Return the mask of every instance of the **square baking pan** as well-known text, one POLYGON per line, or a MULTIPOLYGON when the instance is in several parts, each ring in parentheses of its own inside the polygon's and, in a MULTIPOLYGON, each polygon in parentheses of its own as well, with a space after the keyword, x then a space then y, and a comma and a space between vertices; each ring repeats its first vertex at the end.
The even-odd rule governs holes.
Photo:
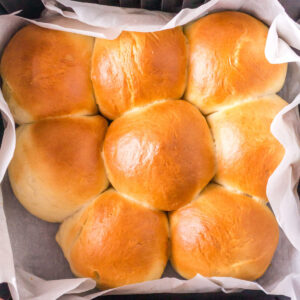
MULTIPOLYGON (((199 6, 208 1, 198 0, 121 0, 95 0, 91 1, 80 1, 85 2, 98 3, 102 5, 111 5, 115 6, 140 8, 152 10, 159 10, 169 12, 178 12, 183 8, 194 8, 199 6)), ((281 299, 279 300, 287 299, 287 297, 265 295, 261 292, 255 291, 247 291, 242 293, 227 295, 221 293, 203 294, 195 294, 191 295, 187 294, 176 295, 160 294, 155 295, 155 299, 236 299, 281 299)), ((30 18, 37 18, 43 9, 43 6, 41 2, 37 0, 0 0, 0 14, 10 13, 15 11, 22 10, 21 14, 25 17, 30 18)), ((280 2, 284 5, 288 13, 297 21, 300 17, 300 0, 281 0, 280 2)), ((153 299, 153 296, 149 295, 132 295, 128 296, 106 296, 110 299, 153 299)), ((3 283, 0 287, 0 298, 9 299, 9 295, 7 292, 7 288, 3 283)), ((0 132, 0 138, 2 138, 3 132, 3 125, 1 121, 0 132)), ((300 191, 298 185, 298 194, 300 191)))

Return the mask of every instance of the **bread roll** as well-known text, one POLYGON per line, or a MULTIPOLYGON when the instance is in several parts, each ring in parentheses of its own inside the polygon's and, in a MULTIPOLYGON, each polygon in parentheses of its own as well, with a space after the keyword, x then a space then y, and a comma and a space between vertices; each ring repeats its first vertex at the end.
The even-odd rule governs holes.
POLYGON ((189 59, 189 67, 187 88, 185 94, 185 98, 199 107, 203 113, 207 114, 216 111, 221 107, 233 104, 239 101, 252 97, 275 93, 280 90, 283 85, 286 76, 287 64, 270 64, 265 57, 265 47, 268 29, 263 23, 245 13, 228 11, 216 13, 206 16, 187 26, 185 32, 188 39, 190 52, 189 59))
POLYGON ((267 202, 266 191, 267 182, 270 176, 283 158, 284 153, 284 149, 275 138, 270 131, 270 126, 275 116, 287 103, 278 96, 273 95, 247 102, 241 104, 213 114, 208 117, 209 124, 211 128, 215 141, 217 161, 217 172, 215 177, 215 181, 221 184, 258 198, 267 202))
POLYGON ((213 176, 215 171, 215 163, 213 141, 206 121, 199 111, 192 105, 187 102, 179 100, 168 100, 149 105, 130 112, 115 120, 110 126, 104 141, 103 156, 109 180, 117 190, 135 199, 147 203, 155 208, 168 211, 176 209, 193 199, 196 195, 210 180, 213 176))
POLYGON ((279 239, 279 232, 276 220, 270 210, 264 205, 244 195, 233 193, 217 185, 211 184, 201 193, 198 199, 184 207, 170 214, 171 246, 171 262, 176 271, 185 278, 192 278, 198 273, 204 276, 234 277, 246 280, 254 280, 262 276, 270 263, 279 239))
POLYGON ((80 117, 51 119, 28 125, 20 126, 17 130, 17 143, 15 153, 8 170, 11 184, 14 193, 23 206, 34 215, 49 222, 59 222, 76 211, 82 205, 96 196, 107 187, 108 183, 105 173, 101 152, 104 137, 107 127, 107 121, 98 115, 94 117, 80 117))
POLYGON ((107 118, 114 119, 119 116, 124 112, 134 107, 144 105, 153 101, 167 98, 178 99, 183 95, 186 83, 186 72, 187 64, 186 41, 181 28, 179 27, 173 29, 150 33, 123 32, 116 40, 96 39, 92 61, 92 79, 97 101, 101 111, 107 118))
POLYGON ((1 62, 1 74, 3 81, 2 89, 6 100, 17 124, 22 124, 50 117, 64 116, 69 115, 88 115, 97 113, 97 108, 94 99, 92 85, 90 77, 91 67, 91 58, 93 46, 93 38, 76 34, 46 29, 33 25, 27 25, 15 34, 5 49, 1 62))
POLYGON ((130 201, 118 193, 111 189, 99 196, 96 200, 68 219, 62 224, 57 234, 56 239, 70 264, 71 269, 77 276, 94 278, 99 288, 104 289, 161 278, 168 259, 168 223, 166 215, 161 212, 152 210, 134 202, 130 201))

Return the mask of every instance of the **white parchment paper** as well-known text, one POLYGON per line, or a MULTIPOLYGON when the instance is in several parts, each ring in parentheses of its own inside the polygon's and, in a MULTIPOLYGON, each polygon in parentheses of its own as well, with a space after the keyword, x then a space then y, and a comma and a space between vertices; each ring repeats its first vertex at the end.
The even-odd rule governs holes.
POLYGON ((206 278, 199 275, 190 280, 182 280, 168 264, 162 279, 100 292, 93 289, 95 285, 92 279, 74 278, 54 238, 59 225, 44 222, 29 214, 19 203, 12 192, 7 176, 4 176, 15 147, 15 135, 13 119, 0 91, 0 109, 5 120, 5 130, 0 152, 0 179, 2 183, 3 200, 0 192, 0 282, 8 282, 14 300, 91 299, 97 295, 119 294, 209 292, 218 291, 231 292, 246 289, 262 290, 268 293, 290 296, 293 300, 300 300, 300 205, 296 189, 300 174, 300 124, 298 108, 300 101, 300 58, 290 47, 300 49, 300 26, 289 18, 277 0, 213 0, 196 9, 184 9, 178 15, 134 9, 128 9, 76 2, 68 0, 43 0, 46 7, 43 18, 35 21, 23 19, 12 15, 0 16, 0 53, 13 34, 29 21, 43 27, 110 39, 116 38, 122 30, 141 31, 145 32, 161 30, 185 24, 211 12, 222 10, 242 10, 255 16, 270 26, 265 52, 266 56, 271 63, 289 62, 288 74, 285 86, 279 94, 291 104, 284 108, 277 116, 271 126, 272 132, 284 147, 286 152, 283 160, 268 181, 267 192, 270 203, 281 229, 279 244, 271 264, 264 276, 255 283, 232 278, 206 278))

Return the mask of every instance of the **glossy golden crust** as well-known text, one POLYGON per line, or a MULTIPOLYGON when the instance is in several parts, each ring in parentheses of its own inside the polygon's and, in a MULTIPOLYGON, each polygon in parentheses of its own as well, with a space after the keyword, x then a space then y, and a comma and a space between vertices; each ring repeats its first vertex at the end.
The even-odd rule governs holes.
POLYGON ((26 209, 34 215, 44 220, 52 222, 59 222, 76 211, 82 205, 96 196, 107 187, 108 183, 105 173, 101 152, 104 137, 107 127, 107 121, 98 115, 94 117, 70 117, 47 120, 28 125, 20 126, 17 130, 17 143, 15 153, 8 170, 12 188, 16 196, 26 209))
POLYGON ((188 39, 190 52, 189 57, 189 68, 187 88, 185 94, 185 98, 198 106, 205 114, 213 112, 224 106, 232 104, 237 101, 246 99, 252 96, 258 96, 275 93, 280 90, 283 85, 286 76, 287 64, 274 65, 269 63, 266 58, 264 52, 268 28, 261 22, 249 15, 239 12, 230 12, 229 11, 209 15, 202 18, 186 27, 185 32, 188 39))
POLYGON ((241 104, 213 114, 208 117, 208 121, 212 131, 215 140, 217 163, 217 172, 215 177, 215 181, 224 185, 256 197, 261 199, 267 202, 266 189, 268 179, 283 158, 284 153, 284 149, 275 138, 270 131, 270 127, 273 120, 276 115, 287 103, 278 96, 274 95, 247 102, 241 104))
POLYGON ((150 33, 124 32, 115 40, 96 39, 93 55, 92 64, 92 79, 97 101, 101 111, 107 118, 114 119, 129 109, 162 99, 179 99, 183 94, 186 85, 187 61, 186 40, 182 32, 181 26, 174 29, 150 33))
POLYGON ((192 200, 209 181, 213 177, 215 170, 215 158, 212 138, 207 124, 201 113, 192 105, 185 101, 179 100, 168 100, 149 105, 126 114, 114 121, 110 126, 104 141, 103 154, 106 170, 110 181, 117 190, 137 200, 145 202, 158 209, 169 211, 174 210, 192 200))
POLYGON ((217 185, 211 184, 201 193, 198 199, 170 215, 171 244, 171 262, 176 271, 187 279, 194 277, 198 273, 206 277, 218 276, 223 277, 228 276, 248 280, 255 280, 263 274, 270 263, 279 239, 279 232, 276 220, 271 212, 267 207, 248 197, 241 194, 235 194, 217 185))
POLYGON ((3 93, 17 124, 21 124, 52 117, 67 115, 88 115, 97 113, 97 109, 94 98, 90 76, 91 66, 91 59, 94 39, 90 37, 64 32, 46 29, 33 25, 28 25, 17 32, 6 47, 1 60, 1 74, 3 81, 3 93))
POLYGON ((90 277, 96 280, 98 286, 104 289, 160 278, 166 265, 168 258, 168 223, 166 215, 162 212, 152 210, 134 202, 128 200, 113 190, 108 190, 85 208, 68 219, 62 224, 56 238, 70 264, 71 268, 76 275, 83 277, 90 277))

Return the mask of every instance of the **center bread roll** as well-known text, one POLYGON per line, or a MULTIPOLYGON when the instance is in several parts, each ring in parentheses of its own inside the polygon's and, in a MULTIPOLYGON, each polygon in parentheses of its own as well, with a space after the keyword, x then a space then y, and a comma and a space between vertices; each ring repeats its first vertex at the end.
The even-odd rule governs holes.
POLYGON ((108 177, 113 186, 119 191, 135 199, 145 202, 158 209, 169 211, 174 210, 192 200, 212 178, 215 172, 215 162, 213 141, 206 121, 197 108, 185 101, 179 100, 168 100, 155 103, 129 112, 116 120, 110 126, 104 140, 103 155, 108 177))

